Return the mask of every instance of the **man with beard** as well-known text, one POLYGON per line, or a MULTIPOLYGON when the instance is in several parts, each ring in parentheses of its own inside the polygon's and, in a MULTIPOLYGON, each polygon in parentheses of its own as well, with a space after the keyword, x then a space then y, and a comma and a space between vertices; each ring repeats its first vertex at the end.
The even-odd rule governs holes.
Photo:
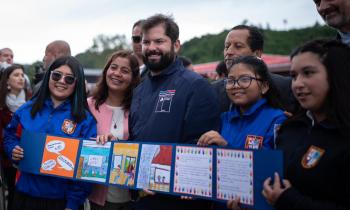
MULTIPOLYGON (((150 71, 143 82, 135 89, 130 110, 129 123, 130 139, 137 141, 157 142, 162 143, 196 143, 201 134, 210 130, 217 130, 219 121, 219 109, 216 96, 214 91, 208 82, 198 74, 185 68, 177 55, 180 48, 178 25, 174 21, 172 17, 166 16, 159 14, 150 17, 143 22, 142 27, 142 50, 144 63, 150 71)), ((169 210, 175 209, 188 210, 200 209, 201 210, 208 209, 208 202, 199 200, 183 200, 176 196, 172 196, 161 194, 143 196, 136 204, 136 209, 169 210)))
MULTIPOLYGON (((243 25, 237 25, 230 30, 226 37, 224 47, 224 61, 228 70, 230 68, 234 59, 241 56, 255 56, 261 58, 263 52, 263 48, 264 42, 263 36, 256 27, 243 25)), ((271 73, 272 79, 279 91, 280 95, 280 100, 283 106, 287 111, 292 113, 296 111, 297 107, 296 102, 291 90, 291 78, 271 73)), ((220 112, 225 112, 229 110, 232 105, 226 93, 226 89, 225 86, 223 79, 213 83, 213 86, 219 96, 220 112)))
POLYGON ((337 35, 337 39, 350 46, 350 1, 348 0, 314 0, 315 5, 318 12, 323 19, 326 23, 328 25, 336 29, 337 29, 338 33, 337 35))

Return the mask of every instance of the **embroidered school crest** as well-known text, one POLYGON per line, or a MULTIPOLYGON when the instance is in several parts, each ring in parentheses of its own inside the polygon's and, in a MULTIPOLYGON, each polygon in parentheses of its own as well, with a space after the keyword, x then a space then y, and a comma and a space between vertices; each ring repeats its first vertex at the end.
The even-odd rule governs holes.
POLYGON ((258 149, 262 148, 263 138, 262 136, 248 135, 246 138, 245 145, 245 149, 258 149))
POLYGON ((160 91, 156 107, 155 112, 165 112, 169 113, 171 109, 172 100, 174 95, 175 95, 176 90, 166 90, 164 91, 160 91))
POLYGON ((61 127, 62 131, 67 134, 71 134, 75 131, 76 125, 76 123, 75 122, 71 120, 65 119, 61 127))
POLYGON ((303 167, 308 169, 313 167, 317 165, 317 164, 321 158, 325 151, 325 150, 315 146, 311 145, 307 152, 304 155, 301 161, 301 163, 303 167))

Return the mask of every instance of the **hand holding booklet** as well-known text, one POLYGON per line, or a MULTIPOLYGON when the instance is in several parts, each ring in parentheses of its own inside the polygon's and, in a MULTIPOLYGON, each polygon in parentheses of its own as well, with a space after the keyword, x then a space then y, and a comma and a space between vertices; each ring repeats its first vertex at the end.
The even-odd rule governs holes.
POLYGON ((86 140, 54 136, 24 131, 20 143, 26 154, 19 164, 20 170, 24 172, 58 177, 108 185, 114 185, 131 189, 147 189, 161 193, 194 197, 225 202, 231 199, 240 198, 240 202, 245 206, 256 209, 272 209, 261 195, 263 181, 275 172, 282 174, 282 166, 283 160, 281 151, 261 150, 240 150, 216 147, 201 147, 193 145, 175 144, 160 144, 155 142, 145 143, 126 141, 112 141, 103 145, 91 140, 86 140))

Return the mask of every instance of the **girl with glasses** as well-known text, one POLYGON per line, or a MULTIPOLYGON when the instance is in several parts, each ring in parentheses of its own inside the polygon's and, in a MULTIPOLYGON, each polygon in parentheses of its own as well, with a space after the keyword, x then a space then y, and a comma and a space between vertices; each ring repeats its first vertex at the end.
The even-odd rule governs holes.
POLYGON ((350 209, 350 102, 349 98, 350 88, 350 48, 346 45, 334 40, 314 40, 296 49, 291 56, 292 91, 303 109, 283 125, 276 140, 277 148, 284 152, 284 170, 285 178, 282 182, 279 176, 276 172, 273 183, 270 178, 264 182, 263 194, 268 202, 278 210, 302 209, 315 210, 341 210, 350 209))
MULTIPOLYGON (((226 146, 238 149, 274 149, 274 140, 276 131, 282 123, 286 120, 286 116, 282 110, 278 99, 279 95, 271 78, 266 65, 261 59, 254 56, 247 56, 234 59, 232 65, 228 70, 228 76, 225 82, 227 95, 231 101, 235 106, 230 111, 222 113, 221 118, 221 128, 220 133, 213 131, 209 131, 201 136, 197 144, 202 146, 211 145, 226 146)), ((227 207, 238 206, 239 199, 232 200, 227 203, 227 207)), ((221 203, 214 203, 214 209, 227 209, 225 204, 221 203)))
MULTIPOLYGON (((43 82, 38 92, 32 99, 22 106, 15 112, 11 121, 5 131, 5 149, 8 156, 11 157, 13 162, 17 163, 23 159, 25 155, 25 151, 19 146, 20 136, 23 130, 71 138, 88 138, 96 136, 96 121, 90 112, 88 106, 86 99, 85 86, 85 81, 83 69, 79 62, 73 57, 61 57, 54 61, 47 71, 44 76, 43 82)), ((16 189, 14 199, 13 210, 25 210, 36 209, 47 210, 78 209, 90 192, 90 184, 55 177, 43 176, 21 172, 16 184, 16 189)))
MULTIPOLYGON (((133 55, 131 51, 122 50, 114 53, 108 60, 103 70, 102 75, 93 93, 92 97, 88 99, 88 103, 91 110, 97 120, 97 134, 98 132, 97 142, 103 144, 109 140, 127 140, 129 135, 128 128, 128 119, 133 90, 139 82, 139 65, 136 56, 133 55)), ((119 210, 127 210, 131 209, 130 204, 130 199, 131 201, 129 190, 119 188, 115 186, 106 186, 97 184, 93 186, 92 194, 89 197, 91 208, 93 210, 106 210, 110 209, 119 210)), ((118 175, 110 178, 118 181, 118 175)), ((135 175, 131 171, 131 178, 135 175)), ((120 173, 121 166, 118 166, 119 172, 120 173)))
POLYGON ((281 108, 278 98, 278 93, 272 81, 266 65, 262 60, 254 56, 246 56, 235 59, 232 65, 229 69, 228 77, 225 81, 227 95, 231 101, 235 106, 228 112, 223 113, 221 117, 221 129, 220 134, 215 131, 210 131, 202 135, 198 141, 198 145, 209 145, 213 144, 221 146, 227 146, 235 148, 255 149, 259 149, 263 148, 270 149, 274 148, 274 143, 275 131, 286 118, 281 108))
POLYGON ((8 192, 8 209, 12 208, 13 197, 15 188, 15 184, 16 168, 13 166, 11 161, 5 153, 3 146, 3 131, 11 120, 13 114, 19 107, 25 103, 28 97, 27 91, 25 89, 24 69, 22 65, 13 64, 5 69, 2 73, 0 84, 0 145, 1 163, 2 169, 4 173, 4 178, 7 186, 8 192))

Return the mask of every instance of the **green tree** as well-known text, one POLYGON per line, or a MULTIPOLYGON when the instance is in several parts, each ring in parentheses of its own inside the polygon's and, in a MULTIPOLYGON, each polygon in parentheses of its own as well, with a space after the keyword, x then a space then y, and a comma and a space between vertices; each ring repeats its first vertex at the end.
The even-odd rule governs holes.
POLYGON ((91 47, 84 52, 82 53, 77 54, 76 57, 83 66, 87 68, 103 68, 106 61, 109 55, 118 50, 124 49, 128 49, 131 47, 127 44, 125 35, 120 35, 108 36, 101 34, 100 34, 93 39, 93 43, 91 47))
MULTIPOLYGON (((264 36, 265 41, 264 48, 264 53, 273 54, 289 55, 294 48, 300 45, 305 42, 313 39, 322 37, 326 37, 330 38, 335 37, 336 31, 331 28, 326 26, 322 26, 316 22, 314 26, 300 29, 294 29, 278 31, 276 30, 271 30, 268 24, 266 29, 261 29, 264 36)), ((209 34, 198 38, 194 38, 184 43, 181 50, 180 54, 191 59, 194 64, 201 63, 216 61, 223 59, 223 55, 224 41, 229 30, 225 30, 218 34, 209 34)), ((244 22, 248 22, 246 19, 244 22)))

